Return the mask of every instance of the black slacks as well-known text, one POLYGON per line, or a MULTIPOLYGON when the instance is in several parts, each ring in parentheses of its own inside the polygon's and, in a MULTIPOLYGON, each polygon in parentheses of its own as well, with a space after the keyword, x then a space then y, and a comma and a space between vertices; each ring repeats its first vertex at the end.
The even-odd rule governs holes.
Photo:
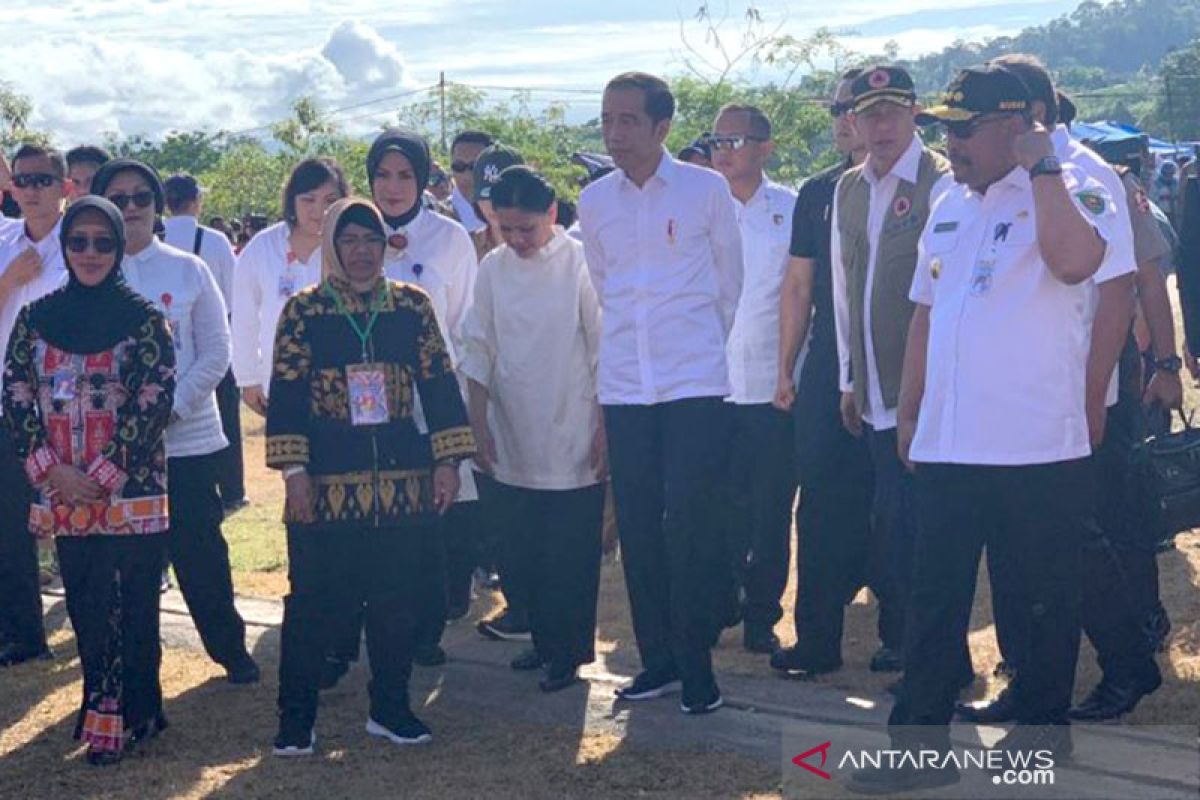
POLYGON ((601 535, 605 484, 560 491, 528 489, 493 481, 487 485, 483 501, 489 518, 515 550, 515 555, 524 568, 533 644, 544 661, 556 666, 575 666, 593 662, 601 555, 601 535))
MULTIPOLYGON (((449 608, 463 609, 469 607, 472 573, 477 563, 479 550, 477 540, 481 503, 477 501, 455 502, 435 525, 432 534, 435 541, 430 544, 430 567, 423 576, 417 638, 418 646, 431 647, 438 645, 444 632, 449 608)), ((347 633, 344 644, 334 650, 357 653, 357 643, 361 627, 359 623, 352 635, 347 633), (354 650, 349 650, 352 637, 354 650)))
POLYGON ((728 454, 727 410, 720 398, 694 398, 645 406, 609 405, 604 407, 619 533, 634 630, 644 670, 681 676, 685 693, 701 696, 715 688, 710 652, 719 634, 718 610, 723 607, 722 587, 727 584, 728 567, 722 532, 719 487, 724 478, 728 454))
POLYGON ((183 595, 207 653, 216 662, 229 669, 249 657, 245 647, 245 625, 234 603, 228 547, 221 530, 224 513, 217 489, 217 477, 222 461, 222 452, 208 455, 168 459, 171 528, 167 539, 170 557, 183 595))
POLYGON ((883 645, 899 652, 904 647, 906 610, 913 560, 916 520, 913 476, 898 456, 896 428, 878 431, 864 425, 874 471, 874 492, 872 502, 872 532, 868 566, 869 583, 876 596, 879 607, 878 633, 883 645))
POLYGON ((0 644, 9 643, 38 652, 46 647, 46 639, 43 625, 36 540, 29 527, 29 514, 32 492, 22 463, 14 451, 11 437, 5 432, 0 438, 0 644))
POLYGON ((905 657, 905 676, 901 695, 892 711, 890 725, 948 725, 957 695, 961 650, 968 628, 981 552, 985 545, 1005 567, 992 581, 1002 583, 1027 629, 1027 644, 1015 690, 1018 722, 1030 724, 1064 723, 1071 698, 1079 641, 1080 567, 1084 524, 1091 500, 1089 462, 1080 460, 1032 466, 1002 467, 920 464, 915 472, 919 521, 914 557, 905 657))
POLYGON ((218 487, 221 500, 224 504, 237 503, 245 498, 244 462, 242 444, 240 408, 241 404, 240 393, 231 368, 216 388, 216 396, 224 434, 230 445, 221 452, 221 467, 218 473, 218 487))
POLYGON ((744 592, 743 619, 747 630, 770 631, 782 616, 781 598, 786 587, 789 559, 791 515, 797 487, 794 460, 792 420, 790 413, 779 411, 769 404, 729 405, 732 428, 728 479, 727 540, 734 579, 744 592))
POLYGON ((372 676, 369 686, 371 718, 384 725, 393 724, 408 711, 408 685, 417 630, 422 573, 428 570, 433 534, 430 526, 322 530, 308 526, 289 525, 288 534, 290 592, 285 600, 279 673, 280 684, 278 702, 280 713, 298 722, 312 726, 316 718, 320 678, 334 632, 347 630, 346 615, 363 614, 372 676))

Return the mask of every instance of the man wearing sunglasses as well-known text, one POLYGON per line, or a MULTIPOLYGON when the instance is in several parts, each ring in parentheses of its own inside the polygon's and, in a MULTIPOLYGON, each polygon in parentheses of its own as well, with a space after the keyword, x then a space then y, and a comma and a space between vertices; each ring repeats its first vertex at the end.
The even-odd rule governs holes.
MULTIPOLYGON (((933 203, 951 184, 945 159, 923 145, 916 133, 915 115, 919 112, 912 78, 903 68, 880 65, 867 68, 852 82, 852 118, 868 152, 864 165, 848 170, 839 181, 834 205, 831 246, 835 319, 840 367, 841 408, 844 425, 853 436, 865 435, 874 469, 873 527, 870 547, 870 584, 879 604, 879 633, 882 645, 869 662, 871 671, 894 672, 901 670, 904 641, 905 601, 912 555, 913 526, 912 478, 896 454, 896 415, 905 342, 913 307, 907 296, 917 258, 917 241, 933 203)), ((963 681, 969 681, 968 664, 963 664, 963 681)))
MULTIPOLYGON (((0 351, 5 350, 19 309, 65 284, 67 275, 58 238, 63 206, 67 194, 64 181, 67 166, 59 151, 35 145, 24 145, 15 153, 12 164, 12 192, 24 219, 0 231, 0 351)), ((49 656, 42 619, 36 543, 28 527, 30 489, 23 465, 13 450, 10 436, 0 436, 0 668, 49 656)))
POLYGON ((734 200, 741 236, 744 269, 743 288, 726 348, 731 389, 732 437, 729 480, 730 498, 727 538, 731 551, 732 577, 744 598, 738 611, 743 621, 743 647, 750 652, 770 654, 780 647, 772 628, 782 616, 780 601, 787 582, 791 510, 796 488, 792 455, 793 435, 790 415, 773 407, 779 336, 780 288, 787 265, 791 229, 790 220, 797 193, 768 180, 764 170, 774 150, 771 121, 755 106, 730 104, 720 110, 709 138, 713 167, 727 179, 734 200))
POLYGON ((473 199, 475 194, 474 181, 474 173, 475 163, 481 153, 493 144, 493 137, 484 132, 468 130, 455 135, 451 148, 451 170, 454 187, 450 199, 454 218, 461 223, 469 234, 486 227, 486 223, 474 212, 473 199))

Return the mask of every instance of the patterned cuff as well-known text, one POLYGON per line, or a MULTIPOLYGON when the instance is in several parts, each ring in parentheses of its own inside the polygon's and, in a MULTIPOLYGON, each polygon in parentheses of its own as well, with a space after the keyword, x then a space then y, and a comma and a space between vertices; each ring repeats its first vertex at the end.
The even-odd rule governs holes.
POLYGON ((25 461, 25 468, 31 484, 37 486, 41 484, 46 480, 49 469, 62 463, 56 452, 47 445, 43 445, 28 456, 25 461))
POLYGON ((91 463, 86 472, 87 476, 93 479, 112 495, 118 495, 128 480, 128 475, 111 461, 103 457, 99 457, 91 463))
POLYGON ((297 435, 278 435, 269 437, 266 443, 266 463, 269 468, 282 469, 286 467, 305 465, 309 464, 309 442, 307 436, 297 435))
POLYGON ((475 455, 477 449, 473 434, 469 426, 459 426, 436 432, 431 435, 431 445, 434 461, 439 462, 449 459, 464 459, 475 455))

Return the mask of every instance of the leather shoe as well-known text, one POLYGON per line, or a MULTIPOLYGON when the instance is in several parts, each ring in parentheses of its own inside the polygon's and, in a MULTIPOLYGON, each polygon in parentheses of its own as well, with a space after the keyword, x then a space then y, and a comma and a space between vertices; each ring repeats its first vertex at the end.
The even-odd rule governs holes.
POLYGON ((1146 682, 1102 680, 1079 705, 1071 709, 1068 713, 1069 718, 1081 721, 1101 721, 1115 719, 1133 711, 1142 698, 1154 692, 1161 684, 1161 675, 1154 680, 1146 682))
POLYGON ((881 646, 872 657, 869 666, 870 671, 875 672, 899 672, 903 670, 903 659, 901 653, 886 646, 881 646))
POLYGON ((9 643, 0 648, 0 667, 6 667, 18 665, 33 660, 51 660, 54 656, 46 645, 39 648, 31 648, 13 643, 9 643))
POLYGON ((841 668, 842 663, 839 659, 828 662, 822 662, 809 659, 798 646, 784 649, 779 649, 772 653, 769 663, 772 669, 785 673, 790 677, 811 677, 832 672, 841 668))
POLYGON ((958 716, 965 721, 980 724, 993 724, 1016 720, 1017 713, 1015 692, 1011 684, 1004 688, 998 696, 990 702, 968 703, 956 703, 955 710, 958 716))

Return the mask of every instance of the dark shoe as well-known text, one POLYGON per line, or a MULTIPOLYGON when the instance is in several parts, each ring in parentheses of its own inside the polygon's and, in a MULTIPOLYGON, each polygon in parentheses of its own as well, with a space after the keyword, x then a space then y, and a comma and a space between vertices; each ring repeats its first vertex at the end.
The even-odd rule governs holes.
POLYGON ((341 679, 348 671, 350 666, 348 661, 331 657, 327 657, 323 664, 318 686, 319 690, 324 691, 332 689, 337 686, 341 679))
POLYGON ((563 690, 578 682, 577 667, 573 665, 568 667, 564 666, 547 665, 545 673, 539 681, 539 688, 546 693, 551 693, 563 690))
POLYGON ((704 693, 697 696, 692 696, 685 690, 680 707, 682 713, 690 715, 703 715, 712 713, 722 707, 723 699, 717 686, 713 683, 704 693))
POLYGON ((1007 722, 1015 720, 1017 716, 1016 694, 1012 684, 1008 684, 995 699, 989 702, 967 703, 956 703, 955 710, 958 716, 965 721, 980 724, 993 724, 1007 722))
POLYGON ((124 752, 115 750, 100 750, 89 747, 86 753, 86 760, 89 765, 101 767, 114 765, 120 762, 124 756, 124 752))
POLYGON ((510 666, 513 670, 522 671, 531 671, 540 669, 543 665, 543 661, 540 655, 535 648, 527 648, 510 661, 510 666))
POLYGON ((169 723, 164 714, 160 712, 154 719, 139 726, 131 732, 127 745, 127 749, 131 747, 139 746, 154 738, 169 727, 169 723))
POLYGON ((413 661, 416 665, 424 667, 433 667, 442 665, 446 663, 447 657, 445 652, 439 645, 423 645, 416 648, 413 655, 413 661))
POLYGON ((366 732, 370 735, 386 739, 394 744, 404 746, 419 745, 431 742, 433 738, 432 733, 426 725, 410 712, 392 724, 384 725, 369 717, 366 726, 366 732))
POLYGON ((773 651, 769 662, 772 669, 786 673, 789 677, 806 678, 828 673, 841 668, 842 664, 841 659, 831 662, 814 662, 807 658, 800 648, 795 647, 773 651))
POLYGON ((1013 754, 1005 760, 1005 764, 1024 763, 1033 758, 1033 754, 1040 751, 1049 751, 1056 766, 1070 759, 1073 752, 1073 743, 1070 726, 1066 724, 1029 725, 1017 724, 991 748, 1006 751, 1013 754))
POLYGON ((518 619, 507 610, 498 616, 487 620, 480 621, 477 625, 477 629, 484 637, 499 641, 533 641, 527 621, 518 619))
POLYGON ((248 685, 260 683, 261 677, 260 668, 248 654, 243 661, 239 661, 236 665, 227 669, 227 681, 233 685, 248 685))
POLYGON ((881 646, 872 657, 869 666, 870 671, 875 672, 899 672, 903 670, 903 661, 901 653, 886 646, 881 646))
POLYGON ((280 757, 295 757, 308 756, 313 754, 316 741, 315 731, 312 726, 283 716, 280 721, 280 726, 273 744, 273 755, 280 757))
POLYGON ((0 648, 0 667, 9 667, 35 660, 53 660, 53 655, 49 648, 44 645, 40 648, 31 648, 21 645, 10 643, 0 648))
POLYGON ((1080 704, 1069 711, 1068 716, 1074 720, 1094 722, 1115 719, 1133 711, 1142 698, 1157 690, 1161 684, 1161 674, 1152 681, 1141 682, 1135 681, 1119 681, 1103 679, 1080 704))
POLYGON ((637 675, 631 684, 615 691, 616 696, 619 700, 634 701, 639 701, 655 699, 679 690, 681 686, 680 678, 673 674, 661 674, 644 671, 637 675))
POLYGON ((780 643, 778 638, 770 629, 762 630, 746 627, 743 633, 743 648, 748 652, 762 654, 772 654, 780 649, 780 643))
POLYGON ((244 497, 243 498, 231 500, 223 502, 224 513, 226 517, 230 516, 243 509, 249 506, 251 501, 244 497))

